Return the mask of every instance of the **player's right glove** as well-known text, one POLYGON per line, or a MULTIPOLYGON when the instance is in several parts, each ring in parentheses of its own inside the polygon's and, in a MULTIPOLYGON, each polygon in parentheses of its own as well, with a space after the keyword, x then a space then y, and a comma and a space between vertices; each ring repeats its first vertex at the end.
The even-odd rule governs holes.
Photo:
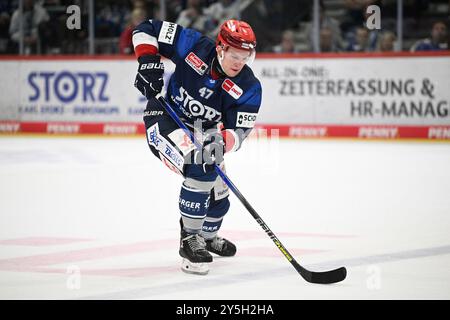
POLYGON ((161 57, 158 55, 145 55, 138 58, 139 66, 134 85, 147 99, 154 97, 162 90, 164 83, 163 78, 164 68, 164 64, 160 61, 161 57))

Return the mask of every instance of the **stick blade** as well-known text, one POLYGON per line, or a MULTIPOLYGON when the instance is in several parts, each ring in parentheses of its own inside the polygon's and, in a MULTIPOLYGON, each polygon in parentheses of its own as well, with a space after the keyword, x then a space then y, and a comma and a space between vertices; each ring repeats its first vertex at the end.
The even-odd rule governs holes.
POLYGON ((345 266, 337 269, 323 272, 312 272, 305 269, 302 275, 305 280, 311 283, 324 284, 331 284, 343 281, 346 277, 347 273, 345 266))

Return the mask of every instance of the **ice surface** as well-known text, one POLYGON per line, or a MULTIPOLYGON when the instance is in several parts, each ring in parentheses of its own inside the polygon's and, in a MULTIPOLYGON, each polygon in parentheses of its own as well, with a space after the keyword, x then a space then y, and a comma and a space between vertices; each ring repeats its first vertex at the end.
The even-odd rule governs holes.
POLYGON ((182 179, 170 171, 149 152, 144 136, 137 138, 2 136, 0 143, 0 299, 322 299, 450 299, 450 143, 317 140, 248 141, 237 153, 226 156, 228 175, 296 259, 304 266, 316 270, 347 266, 349 276, 344 282, 329 286, 308 284, 300 277, 237 199, 231 195, 232 207, 223 224, 221 235, 235 242, 239 249, 236 258, 216 258, 207 276, 188 275, 180 271, 181 259, 178 255, 178 195, 182 179))

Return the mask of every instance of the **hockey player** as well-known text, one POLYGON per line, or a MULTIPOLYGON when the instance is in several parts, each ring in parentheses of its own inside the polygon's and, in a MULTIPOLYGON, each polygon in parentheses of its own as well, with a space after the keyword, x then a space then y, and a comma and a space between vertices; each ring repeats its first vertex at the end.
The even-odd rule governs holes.
POLYGON ((179 200, 181 235, 179 253, 183 258, 182 270, 189 273, 206 274, 209 270, 208 265, 213 259, 210 252, 223 256, 234 256, 237 248, 232 242, 217 235, 222 223, 223 218, 229 209, 228 188, 214 170, 214 164, 218 164, 224 170, 223 153, 237 151, 253 127, 260 107, 262 93, 260 84, 247 64, 255 55, 256 39, 252 28, 244 21, 228 20, 221 26, 216 42, 191 29, 183 28, 177 24, 165 21, 149 20, 135 27, 132 39, 139 65, 134 86, 149 100, 144 115, 148 143, 152 153, 172 170, 182 175, 184 179, 181 188, 179 200), (167 86, 166 99, 185 124, 197 132, 201 126, 203 150, 197 151, 184 132, 167 113, 155 97, 163 88, 164 65, 161 61, 161 56, 172 60, 176 66, 167 86))

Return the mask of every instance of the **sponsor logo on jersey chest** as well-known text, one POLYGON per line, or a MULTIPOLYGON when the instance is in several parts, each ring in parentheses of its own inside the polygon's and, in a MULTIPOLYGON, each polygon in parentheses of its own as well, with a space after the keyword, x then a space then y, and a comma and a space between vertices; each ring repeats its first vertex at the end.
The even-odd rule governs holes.
POLYGON ((203 104, 197 100, 196 100, 182 87, 180 87, 179 92, 179 96, 173 97, 172 100, 178 105, 179 105, 182 110, 190 119, 192 116, 196 117, 211 121, 219 121, 221 118, 221 112, 213 108, 203 104))
POLYGON ((232 81, 229 79, 225 79, 223 83, 222 84, 222 88, 235 99, 237 100, 243 93, 243 90, 232 81))
POLYGON ((196 55, 192 52, 191 51, 185 59, 186 63, 194 69, 199 75, 203 75, 207 69, 208 65, 203 61, 196 55))

